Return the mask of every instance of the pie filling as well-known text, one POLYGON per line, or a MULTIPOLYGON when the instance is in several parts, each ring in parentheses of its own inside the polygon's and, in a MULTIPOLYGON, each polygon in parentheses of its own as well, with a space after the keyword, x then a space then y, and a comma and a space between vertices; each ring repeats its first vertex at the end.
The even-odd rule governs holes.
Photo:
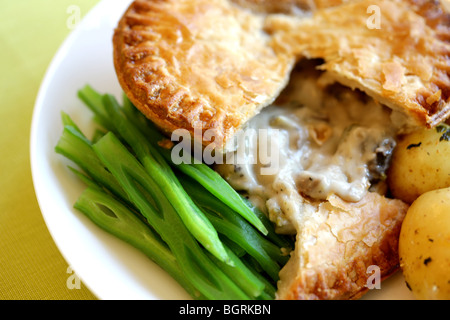
POLYGON ((356 202, 362 199, 367 192, 372 191, 384 194, 386 190, 384 181, 391 154, 395 145, 395 137, 400 124, 393 120, 392 110, 380 104, 361 92, 340 85, 327 82, 326 74, 315 70, 314 66, 300 66, 292 73, 290 83, 274 103, 264 109, 247 124, 246 128, 235 136, 236 150, 226 155, 226 159, 233 159, 216 165, 215 169, 237 190, 247 195, 251 202, 268 215, 275 225, 279 233, 292 234, 296 232, 292 219, 301 216, 299 203, 305 198, 314 200, 325 200, 331 195, 336 195, 347 201, 356 202))

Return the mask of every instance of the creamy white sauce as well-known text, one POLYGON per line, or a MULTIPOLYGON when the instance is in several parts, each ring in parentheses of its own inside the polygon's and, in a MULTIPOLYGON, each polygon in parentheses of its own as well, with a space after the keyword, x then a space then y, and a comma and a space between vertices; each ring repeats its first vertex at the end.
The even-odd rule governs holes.
POLYGON ((308 76, 304 73, 292 74, 290 86, 284 94, 283 98, 266 108, 248 123, 246 140, 242 140, 234 157, 245 144, 247 157, 240 157, 237 164, 218 164, 215 169, 237 190, 245 192, 253 203, 266 212, 279 228, 279 232, 290 233, 294 231, 288 217, 298 214, 295 203, 304 197, 322 201, 333 194, 345 200, 355 202, 360 200, 368 191, 375 180, 382 178, 384 169, 383 161, 395 145, 393 138, 397 130, 390 120, 391 111, 366 96, 342 87, 333 86, 326 90, 319 88, 316 74, 308 76), (259 129, 265 129, 270 139, 269 149, 276 150, 277 158, 271 159, 272 169, 269 175, 264 170, 269 164, 257 157, 261 142, 258 138, 259 129))

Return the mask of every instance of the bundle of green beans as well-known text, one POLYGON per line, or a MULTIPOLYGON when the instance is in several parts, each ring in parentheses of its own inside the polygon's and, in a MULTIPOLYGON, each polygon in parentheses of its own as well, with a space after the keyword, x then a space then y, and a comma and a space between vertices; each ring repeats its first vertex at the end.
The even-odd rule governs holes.
POLYGON ((64 129, 54 150, 76 164, 79 168, 69 167, 88 186, 73 205, 100 227, 137 248, 170 274, 195 299, 273 299, 280 268, 287 262, 288 256, 282 253, 293 247, 291 240, 275 233, 270 221, 232 188, 223 178, 207 165, 192 162, 188 164, 174 164, 171 160, 170 151, 157 144, 165 137, 132 104, 125 95, 121 106, 113 95, 99 93, 88 85, 78 91, 79 97, 94 114, 94 119, 100 127, 91 139, 87 138, 67 113, 62 113, 64 129))

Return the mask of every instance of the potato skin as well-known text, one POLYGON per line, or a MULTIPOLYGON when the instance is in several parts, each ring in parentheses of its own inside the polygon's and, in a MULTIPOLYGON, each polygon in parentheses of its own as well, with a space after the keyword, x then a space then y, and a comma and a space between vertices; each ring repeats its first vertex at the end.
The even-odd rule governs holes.
POLYGON ((394 198, 400 199, 408 203, 412 203, 416 198, 425 192, 441 188, 450 187, 450 140, 450 126, 442 124, 436 128, 430 129, 422 129, 406 135, 400 138, 394 151, 387 179, 389 188, 394 198))
POLYGON ((403 222, 400 234, 399 243, 399 247, 400 267, 402 268, 405 279, 409 287, 417 299, 431 299, 435 300, 440 299, 450 300, 450 188, 444 188, 427 192, 418 197, 410 207, 403 222))

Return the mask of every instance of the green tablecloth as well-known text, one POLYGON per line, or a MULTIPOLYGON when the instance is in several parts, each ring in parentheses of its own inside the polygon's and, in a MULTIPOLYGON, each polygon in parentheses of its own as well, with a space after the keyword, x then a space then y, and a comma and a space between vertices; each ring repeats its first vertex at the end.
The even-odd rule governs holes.
POLYGON ((0 0, 0 104, 0 283, 0 299, 30 300, 97 299, 82 282, 79 288, 74 281, 74 275, 58 250, 45 224, 36 199, 32 182, 29 154, 29 142, 32 113, 37 93, 46 70, 54 54, 77 20, 78 11, 83 17, 99 0, 0 0))

